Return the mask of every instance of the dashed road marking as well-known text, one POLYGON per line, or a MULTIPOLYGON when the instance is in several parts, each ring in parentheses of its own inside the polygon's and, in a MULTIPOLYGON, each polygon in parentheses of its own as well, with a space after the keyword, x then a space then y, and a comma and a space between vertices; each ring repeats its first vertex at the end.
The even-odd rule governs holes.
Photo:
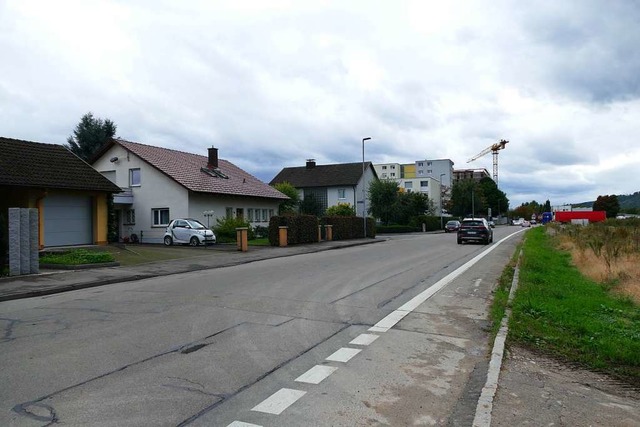
POLYGON ((335 352, 325 359, 326 360, 331 361, 342 362, 346 363, 347 362, 361 351, 361 349, 357 349, 344 347, 335 352))
POLYGON ((370 334, 361 334, 350 342, 349 343, 349 344, 367 346, 374 342, 379 336, 380 335, 370 334))
POLYGON ((299 399, 306 394, 306 391, 297 390, 285 388, 284 387, 259 404, 252 408, 252 411, 260 412, 278 415, 299 399))
POLYGON ((239 421, 235 421, 230 424, 226 427, 263 427, 260 425, 252 424, 239 421))
POLYGON ((295 379, 296 382, 300 382, 314 384, 318 384, 338 369, 338 368, 330 366, 322 365, 316 365, 305 373, 301 375, 295 379))

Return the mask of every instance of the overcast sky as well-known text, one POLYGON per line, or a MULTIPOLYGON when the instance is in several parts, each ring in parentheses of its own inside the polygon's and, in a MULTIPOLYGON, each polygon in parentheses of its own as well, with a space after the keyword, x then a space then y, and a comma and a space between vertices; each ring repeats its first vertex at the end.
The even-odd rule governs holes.
POLYGON ((640 190, 640 4, 637 0, 515 1, 304 1, 300 0, 212 1, 63 1, 0 0, 0 136, 63 144, 85 112, 115 121, 119 138, 206 155, 207 147, 218 146, 220 155, 268 183, 284 166, 303 166, 306 158, 314 158, 320 164, 361 161, 362 137, 373 137, 366 145, 366 159, 378 163, 450 158, 457 168, 485 168, 492 173, 491 153, 469 164, 467 160, 502 138, 511 141, 499 156, 499 185, 514 207, 531 200, 556 204, 587 201, 605 194, 629 194, 640 190))

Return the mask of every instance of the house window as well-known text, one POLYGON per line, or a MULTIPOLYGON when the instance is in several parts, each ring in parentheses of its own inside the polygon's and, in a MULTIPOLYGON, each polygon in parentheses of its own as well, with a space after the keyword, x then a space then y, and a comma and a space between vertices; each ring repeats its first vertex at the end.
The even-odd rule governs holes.
POLYGON ((428 174, 432 174, 434 172, 430 169, 428 170, 427 171, 428 174))
POLYGON ((386 170, 387 168, 387 166, 382 166, 382 170, 386 170))
POLYGON ((427 166, 432 166, 432 162, 427 162, 427 166))
POLYGON ((268 209, 262 209, 262 220, 263 222, 267 222, 269 220, 268 215, 268 209))
POLYGON ((254 220, 254 209, 252 208, 248 208, 247 213, 247 218, 249 222, 253 222, 254 220))
POLYGON ((129 172, 129 183, 131 187, 138 186, 142 185, 141 184, 141 172, 139 168, 135 169, 130 169, 129 172))
POLYGON ((344 188, 340 188, 342 189, 338 189, 338 198, 341 199, 346 199, 345 190, 344 188))
POLYGON ((135 210, 133 209, 129 209, 124 211, 124 225, 134 225, 135 223, 135 210))
POLYGON ((425 174, 424 173, 424 170, 418 170, 418 174, 421 175, 425 174))
POLYGON ((382 175, 382 178, 387 178, 387 173, 382 173, 381 177, 382 175))
POLYGON ((274 211, 273 209, 269 209, 268 220, 270 220, 270 218, 274 216, 274 211))
POLYGON ((153 208, 152 210, 153 222, 153 226, 167 226, 170 221, 169 208, 153 208))
POLYGON ((242 208, 236 208, 236 218, 242 220, 244 220, 244 209, 242 208))
POLYGON ((226 218, 232 218, 233 216, 233 208, 231 207, 227 207, 225 208, 226 214, 226 218))
POLYGON ((395 177, 395 173, 392 173, 390 174, 393 179, 395 177))
POLYGON ((424 163, 423 162, 419 162, 418 165, 420 167, 424 166, 424 163))
POLYGON ((391 169, 394 169, 395 171, 395 165, 393 165, 392 164, 391 169))
POLYGON ((412 189, 412 184, 414 184, 410 181, 406 181, 408 182, 405 182, 405 188, 408 189, 412 189))
POLYGON ((423 187, 428 187, 428 181, 420 181, 420 186, 423 187))

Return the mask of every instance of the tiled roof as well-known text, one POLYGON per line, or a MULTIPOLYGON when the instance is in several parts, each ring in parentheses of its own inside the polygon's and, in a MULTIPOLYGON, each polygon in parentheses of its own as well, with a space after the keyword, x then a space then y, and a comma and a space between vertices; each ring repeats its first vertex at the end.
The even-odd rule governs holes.
POLYGON ((119 192, 122 190, 62 145, 50 144, 26 141, 0 137, 0 185, 28 187, 38 187, 54 189, 86 190, 112 192, 119 192))
POLYGON ((112 142, 120 145, 148 163, 189 190, 196 192, 231 195, 249 196, 276 199, 287 199, 288 197, 230 162, 222 159, 218 160, 219 171, 228 178, 214 176, 201 170, 207 167, 208 157, 174 150, 127 141, 121 139, 117 139, 112 142))
MULTIPOLYGON (((272 179, 270 184, 288 182, 297 188, 324 187, 347 186, 356 186, 362 175, 363 169, 362 162, 351 163, 324 165, 316 165, 309 168, 305 166, 299 167, 289 167, 285 168, 272 179)), ((370 162, 366 162, 364 167, 368 168, 372 167, 370 162)))

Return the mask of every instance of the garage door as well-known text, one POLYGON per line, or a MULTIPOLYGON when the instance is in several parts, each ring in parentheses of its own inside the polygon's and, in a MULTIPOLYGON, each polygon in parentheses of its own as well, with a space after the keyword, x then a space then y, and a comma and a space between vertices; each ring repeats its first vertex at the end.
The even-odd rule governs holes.
POLYGON ((44 200, 44 245, 48 247, 57 246, 88 244, 93 243, 92 217, 92 202, 91 197, 82 196, 49 194, 44 200))

